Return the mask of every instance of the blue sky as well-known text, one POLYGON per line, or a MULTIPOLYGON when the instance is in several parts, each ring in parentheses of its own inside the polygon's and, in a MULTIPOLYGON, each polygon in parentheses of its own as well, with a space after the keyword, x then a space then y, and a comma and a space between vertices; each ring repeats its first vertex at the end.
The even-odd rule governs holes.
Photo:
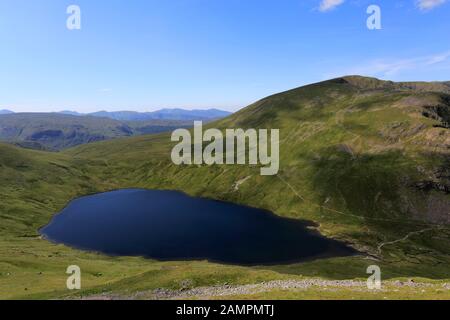
POLYGON ((103 110, 125 110, 150 111, 165 107, 205 108, 214 107, 234 111, 270 94, 313 82, 348 74, 363 74, 391 80, 450 80, 450 1, 440 0, 202 0, 0 0, 0 109, 7 108, 16 111, 56 111, 69 109, 84 112, 103 110), (380 5, 382 15, 382 30, 370 30, 366 27, 367 7, 372 4, 380 5), (81 8, 81 30, 68 30, 66 9, 73 3, 81 8))

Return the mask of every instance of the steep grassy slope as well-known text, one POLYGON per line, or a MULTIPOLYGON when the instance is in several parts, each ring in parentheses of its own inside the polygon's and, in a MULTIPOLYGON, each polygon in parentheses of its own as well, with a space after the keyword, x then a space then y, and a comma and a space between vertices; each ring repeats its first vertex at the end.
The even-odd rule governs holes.
POLYGON ((10 114, 0 115, 0 140, 7 142, 14 143, 23 147, 40 150, 49 150, 53 151, 60 150, 82 144, 89 143, 123 137, 127 137, 136 135, 157 133, 170 131, 180 127, 188 127, 192 125, 190 121, 157 120, 141 121, 137 122, 131 121, 119 121, 105 118, 86 116, 77 116, 65 114, 51 113, 20 113, 16 114, 10 114))
MULTIPOLYGON (((72 264, 80 265, 85 274, 82 294, 109 292, 134 292, 162 287, 176 289, 187 283, 191 286, 252 283, 276 279, 296 279, 313 276, 334 279, 365 279, 368 264, 381 265, 384 279, 400 277, 419 277, 444 281, 450 280, 449 173, 449 153, 450 137, 447 117, 450 106, 447 84, 433 83, 401 84, 360 77, 347 77, 299 88, 263 99, 234 115, 208 126, 223 128, 280 128, 281 169, 278 176, 260 177, 258 166, 176 166, 171 163, 170 152, 173 145, 168 134, 135 137, 80 146, 58 154, 26 150, 0 145, 0 295, 4 297, 50 297, 70 295, 65 289, 65 268, 72 264), (37 229, 44 224, 71 199, 79 195, 126 187, 177 189, 192 194, 241 203, 271 210, 282 216, 312 220, 318 223, 321 232, 331 237, 346 241, 362 252, 360 257, 326 259, 295 265, 248 268, 213 264, 205 262, 157 262, 134 258, 112 258, 80 252, 39 239, 37 229)), ((389 297, 410 298, 415 294, 399 292, 389 297)), ((286 297, 283 293, 273 292, 271 297, 286 297)), ((318 292, 312 292, 308 297, 319 297, 318 292)))

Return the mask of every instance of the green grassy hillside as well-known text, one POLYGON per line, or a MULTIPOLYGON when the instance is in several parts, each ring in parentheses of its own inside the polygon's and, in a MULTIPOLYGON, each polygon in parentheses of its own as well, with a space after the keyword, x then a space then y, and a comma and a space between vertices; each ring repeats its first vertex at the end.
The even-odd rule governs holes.
MULTIPOLYGON (((450 238, 449 155, 450 137, 448 123, 450 100, 448 83, 395 83, 360 77, 345 77, 291 90, 261 100, 226 119, 207 125, 220 128, 280 128, 280 172, 278 176, 260 176, 258 166, 176 166, 171 163, 170 152, 173 145, 168 134, 135 137, 84 145, 56 154, 21 149, 0 144, 0 296, 9 298, 28 297, 42 298, 79 295, 65 290, 65 267, 77 263, 84 271, 82 295, 110 292, 126 294, 159 288, 179 289, 189 283, 189 287, 225 284, 244 284, 279 279, 302 279, 312 277, 331 279, 366 279, 366 266, 377 263, 382 269, 383 279, 412 278, 440 283, 450 280, 450 238), (322 234, 347 242, 362 253, 357 257, 325 259, 294 265, 250 267, 225 266, 206 262, 158 262, 136 258, 114 258, 82 252, 47 242, 39 238, 37 230, 75 196, 126 187, 177 189, 189 193, 268 209, 281 216, 316 221, 322 234)), ((322 293, 313 291, 295 295, 276 291, 263 298, 319 298, 322 293)), ((414 298, 414 290, 400 290, 383 293, 390 298, 414 298)), ((443 296, 433 291, 428 298, 439 298, 443 296)), ((352 298, 345 288, 341 297, 352 298)), ((370 294, 359 293, 357 297, 370 298, 370 294)), ((444 297, 449 298, 449 291, 444 291, 444 297)))

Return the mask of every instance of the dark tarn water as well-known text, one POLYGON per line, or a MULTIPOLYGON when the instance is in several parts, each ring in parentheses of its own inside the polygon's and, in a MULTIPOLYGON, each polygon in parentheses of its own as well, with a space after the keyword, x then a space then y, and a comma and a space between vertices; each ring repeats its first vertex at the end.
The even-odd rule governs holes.
POLYGON ((203 259, 220 262, 245 265, 274 264, 296 262, 317 257, 344 256, 355 254, 354 250, 341 243, 325 238, 308 229, 308 224, 300 221, 280 218, 267 211, 209 199, 192 197, 179 192, 131 189, 99 194, 80 198, 73 201, 45 227, 40 231, 47 239, 81 249, 100 252, 111 255, 140 256, 162 260, 191 260, 203 259))

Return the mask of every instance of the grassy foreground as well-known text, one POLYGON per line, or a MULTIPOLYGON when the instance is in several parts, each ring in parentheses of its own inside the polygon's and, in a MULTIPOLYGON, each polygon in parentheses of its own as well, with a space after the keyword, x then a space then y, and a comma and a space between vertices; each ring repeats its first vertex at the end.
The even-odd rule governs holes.
POLYGON ((449 196, 437 187, 445 184, 449 158, 448 152, 449 132, 445 125, 446 114, 436 110, 448 110, 449 96, 445 85, 431 84, 393 84, 371 79, 353 77, 330 81, 294 90, 264 99, 234 115, 210 126, 222 128, 280 128, 281 168, 279 176, 261 177, 258 166, 174 166, 170 160, 171 143, 169 134, 143 136, 85 145, 59 153, 49 153, 22 149, 0 144, 0 299, 19 299, 76 298, 104 293, 128 295, 160 288, 177 290, 195 287, 250 284, 276 280, 315 278, 328 279, 359 279, 365 282, 367 266, 375 264, 381 267, 383 280, 413 279, 417 282, 432 283, 432 288, 386 287, 386 291, 376 293, 339 287, 328 290, 313 288, 305 290, 274 290, 236 298, 339 298, 450 299, 450 292, 443 285, 450 281, 450 255, 449 196), (189 194, 240 203, 270 210, 282 216, 315 221, 324 235, 347 242, 363 253, 357 257, 324 259, 294 265, 249 267, 220 265, 203 261, 158 262, 135 257, 112 257, 80 251, 47 242, 39 237, 38 229, 45 224, 72 199, 82 195, 129 187, 181 190, 189 194), (82 291, 71 292, 66 289, 66 267, 77 264, 82 269, 82 291), (244 179, 243 183, 236 189, 236 183, 244 179))

